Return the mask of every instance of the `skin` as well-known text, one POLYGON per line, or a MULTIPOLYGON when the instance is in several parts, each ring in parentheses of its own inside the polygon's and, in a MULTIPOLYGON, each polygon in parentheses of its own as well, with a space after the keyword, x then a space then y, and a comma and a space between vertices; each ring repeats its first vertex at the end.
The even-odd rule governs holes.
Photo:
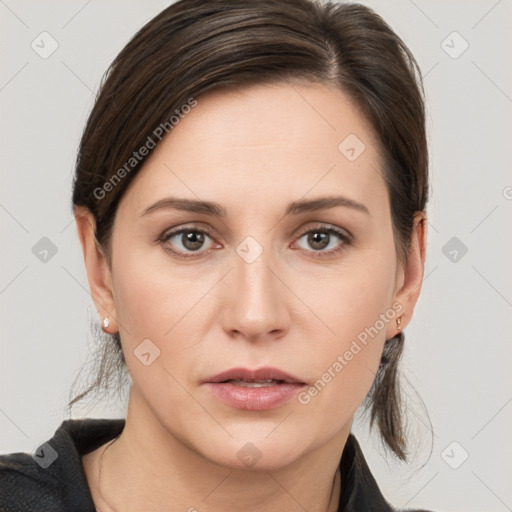
POLYGON ((132 381, 125 430, 105 452, 106 444, 82 458, 95 504, 103 510, 239 511, 336 511, 340 496, 338 465, 356 411, 372 385, 385 341, 399 332, 393 319, 305 406, 295 398, 270 411, 243 411, 229 407, 215 398, 201 382, 205 378, 233 367, 275 366, 313 385, 361 333, 397 302, 402 306, 402 328, 410 321, 421 287, 425 255, 425 215, 417 213, 407 263, 398 262, 392 227, 388 191, 379 171, 381 159, 372 128, 345 94, 331 85, 275 84, 216 91, 198 99, 198 104, 155 149, 119 204, 112 235, 112 268, 93 240, 94 217, 86 210, 76 207, 75 216, 92 296, 101 319, 109 314, 109 333, 119 332, 132 381), (169 195, 219 202, 227 211, 225 218, 161 208, 143 216, 145 208, 169 195), (367 213, 348 206, 284 216, 289 202, 338 194, 367 206, 367 213), (157 241, 167 230, 181 227, 210 229, 198 253, 180 234, 161 244, 157 241), (350 232, 353 241, 346 243, 333 234, 324 248, 307 239, 309 230, 318 233, 326 225, 350 232), (367 147, 353 163, 338 150, 338 144, 353 132, 367 147), (147 337, 160 349, 160 356, 147 367, 134 355, 135 348, 147 337), (248 264, 235 250, 247 236, 252 236, 264 250, 254 262, 248 264), (256 465, 248 469, 236 454, 249 441, 262 453, 256 465), (194 256, 184 260, 170 254, 164 247, 194 256), (98 484, 99 458, 104 451, 100 488, 98 484))

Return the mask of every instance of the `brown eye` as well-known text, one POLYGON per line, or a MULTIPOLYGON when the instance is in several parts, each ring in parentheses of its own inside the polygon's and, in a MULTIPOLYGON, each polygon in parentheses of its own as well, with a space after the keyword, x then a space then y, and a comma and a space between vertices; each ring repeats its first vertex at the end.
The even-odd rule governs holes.
POLYGON ((315 256, 325 256, 334 254, 344 249, 345 245, 350 244, 351 238, 348 234, 331 226, 319 226, 319 227, 311 229, 305 232, 300 236, 299 240, 305 238, 307 247, 302 247, 302 248, 311 252, 316 252, 315 256), (331 250, 324 250, 330 246, 331 246, 331 250))
POLYGON ((192 251, 196 251, 201 248, 204 243, 205 237, 204 239, 204 234, 196 231, 181 232, 181 242, 183 246, 187 249, 192 251))
POLYGON ((162 236, 160 240, 163 243, 166 250, 180 257, 186 258, 194 256, 194 252, 201 254, 207 251, 200 251, 204 248, 206 240, 211 238, 206 231, 195 228, 181 228, 181 229, 170 232, 162 236))
POLYGON ((307 236, 307 241, 310 246, 315 249, 321 250, 328 246, 330 239, 330 234, 323 232, 315 231, 317 232, 310 232, 307 236))

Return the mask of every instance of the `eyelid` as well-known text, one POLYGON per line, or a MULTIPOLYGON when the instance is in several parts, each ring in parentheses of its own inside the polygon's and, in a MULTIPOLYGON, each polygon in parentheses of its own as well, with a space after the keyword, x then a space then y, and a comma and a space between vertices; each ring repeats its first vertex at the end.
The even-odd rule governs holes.
POLYGON ((212 237, 210 229, 197 225, 179 225, 174 227, 166 229, 160 236, 158 240, 162 241, 170 238, 170 237, 185 231, 195 231, 207 234, 208 236, 212 237))
MULTIPOLYGON (((167 239, 172 235, 176 235, 183 231, 190 230, 195 230, 206 234, 210 237, 213 238, 211 231, 207 227, 191 224, 193 225, 180 225, 166 229, 158 239, 160 241, 167 239)), ((301 229, 296 236, 301 236, 313 230, 324 230, 332 228, 335 230, 340 232, 340 235, 344 235, 352 242, 353 236, 347 229, 339 227, 326 223, 319 222, 312 226, 310 225, 301 229)))
POLYGON ((302 236, 305 234, 315 230, 322 231, 329 231, 338 233, 340 237, 341 236, 347 239, 347 241, 353 242, 353 235, 349 231, 344 228, 339 227, 332 225, 328 223, 318 223, 312 226, 308 226, 299 232, 298 237, 302 236))

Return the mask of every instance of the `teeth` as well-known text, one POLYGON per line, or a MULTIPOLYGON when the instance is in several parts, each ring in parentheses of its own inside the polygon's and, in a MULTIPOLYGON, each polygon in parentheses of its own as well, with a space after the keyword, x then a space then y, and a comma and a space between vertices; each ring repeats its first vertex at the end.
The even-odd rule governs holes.
POLYGON ((243 380, 237 379, 232 379, 227 382, 233 383, 233 384, 245 387, 268 387, 276 385, 282 382, 283 381, 278 381, 273 379, 253 381, 254 382, 248 382, 243 380))

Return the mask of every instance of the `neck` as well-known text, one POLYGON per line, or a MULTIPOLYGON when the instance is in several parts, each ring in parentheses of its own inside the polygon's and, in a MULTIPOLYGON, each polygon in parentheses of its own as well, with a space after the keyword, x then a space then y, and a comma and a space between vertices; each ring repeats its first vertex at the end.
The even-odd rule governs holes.
POLYGON ((350 431, 350 425, 326 444, 285 466, 270 470, 243 470, 226 467, 204 457, 196 450, 170 433, 144 405, 139 397, 131 391, 125 428, 119 438, 102 449, 100 478, 97 484, 102 501, 100 510, 104 512, 127 512, 133 510, 159 510, 201 512, 250 510, 256 512, 270 512, 286 510, 316 512, 337 512, 340 495, 340 476, 338 467, 341 454, 350 431))

